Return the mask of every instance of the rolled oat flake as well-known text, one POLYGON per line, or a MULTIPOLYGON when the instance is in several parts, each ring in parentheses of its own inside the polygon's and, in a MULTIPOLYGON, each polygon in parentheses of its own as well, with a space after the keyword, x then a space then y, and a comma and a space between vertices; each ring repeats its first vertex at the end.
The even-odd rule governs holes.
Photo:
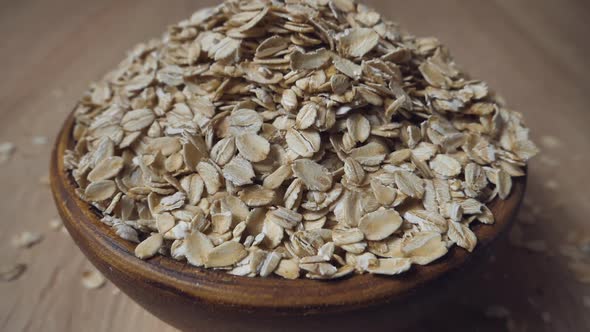
MULTIPOLYGON (((477 223, 493 224, 494 218, 486 203, 510 197, 514 177, 524 176, 527 161, 538 152, 519 114, 504 107, 485 82, 472 79, 458 68, 446 47, 435 38, 413 37, 372 9, 351 1, 228 0, 216 7, 200 10, 167 30, 162 38, 136 45, 113 71, 92 85, 76 106, 73 134, 77 146, 65 153, 64 164, 77 183, 77 194, 102 212, 102 221, 112 227, 118 236, 138 244, 135 254, 140 260, 163 254, 196 266, 248 277, 276 275, 283 278, 337 279, 354 273, 375 273, 394 277, 418 265, 425 265, 442 258, 454 244, 470 252, 477 249, 477 237, 470 226, 477 223)), ((104 283, 101 278, 89 273, 83 283, 92 289, 104 283)), ((5 156, 13 149, 4 144, 5 156)))

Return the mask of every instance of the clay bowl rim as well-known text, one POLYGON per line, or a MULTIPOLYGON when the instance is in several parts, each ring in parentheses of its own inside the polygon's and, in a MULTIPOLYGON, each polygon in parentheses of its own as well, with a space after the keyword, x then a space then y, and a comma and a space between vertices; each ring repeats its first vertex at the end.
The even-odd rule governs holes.
POLYGON ((478 244, 473 254, 455 246, 441 259, 427 266, 413 266, 410 271, 398 276, 389 277, 366 274, 352 276, 339 280, 310 280, 306 279, 288 280, 277 277, 265 278, 253 278, 230 275, 224 272, 194 267, 167 257, 157 256, 144 262, 134 256, 134 245, 116 236, 112 229, 100 221, 98 211, 79 198, 74 192, 75 184, 71 176, 65 171, 63 157, 65 150, 73 146, 72 131, 74 120, 73 111, 65 121, 52 150, 50 170, 51 187, 58 210, 68 231, 77 244, 89 258, 100 259, 109 269, 101 271, 108 277, 115 270, 133 280, 138 278, 165 293, 189 298, 198 303, 246 311, 264 311, 277 314, 301 314, 336 313, 398 301, 403 302, 418 290, 424 289, 435 281, 442 279, 459 270, 479 251, 490 245, 493 241, 508 230, 524 196, 527 176, 515 178, 511 195, 505 200, 496 199, 489 205, 497 222, 493 225, 476 224, 472 228, 478 238, 478 244))

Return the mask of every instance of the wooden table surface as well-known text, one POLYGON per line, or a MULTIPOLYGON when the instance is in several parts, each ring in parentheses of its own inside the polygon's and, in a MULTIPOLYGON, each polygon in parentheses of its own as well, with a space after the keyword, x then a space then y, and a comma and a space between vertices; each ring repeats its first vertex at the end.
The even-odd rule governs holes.
MULTIPOLYGON (((590 329, 590 286, 578 281, 567 267, 567 259, 559 253, 559 248, 574 235, 589 237, 588 218, 590 214, 590 178, 588 174, 590 143, 590 113, 587 106, 590 72, 587 34, 590 30, 590 3, 583 0, 396 1, 392 0, 366 1, 385 15, 400 22, 417 36, 436 35, 450 47, 458 62, 476 77, 484 79, 507 100, 509 105, 523 113, 543 153, 531 163, 527 199, 520 216, 525 241, 541 240, 541 253, 508 245, 492 257, 484 270, 464 286, 464 291, 433 316, 425 317, 422 329, 469 331, 581 331, 590 329), (494 304, 509 310, 509 317, 493 318, 484 312, 494 304)), ((38 180, 47 174, 51 143, 45 145, 33 144, 33 136, 47 136, 51 142, 64 118, 91 81, 98 78, 122 59, 124 52, 136 43, 161 34, 167 25, 189 16, 193 11, 214 1, 106 0, 102 1, 46 0, 0 1, 0 142, 14 142, 17 150, 9 161, 0 165, 0 264, 19 262, 29 265, 27 270, 19 280, 0 283, 0 331, 169 331, 173 329, 142 309, 110 284, 95 290, 85 289, 80 282, 81 273, 90 266, 67 234, 50 230, 48 223, 56 214, 48 187, 38 180), (15 249, 9 244, 13 235, 25 230, 42 232, 45 240, 30 249, 15 249)))

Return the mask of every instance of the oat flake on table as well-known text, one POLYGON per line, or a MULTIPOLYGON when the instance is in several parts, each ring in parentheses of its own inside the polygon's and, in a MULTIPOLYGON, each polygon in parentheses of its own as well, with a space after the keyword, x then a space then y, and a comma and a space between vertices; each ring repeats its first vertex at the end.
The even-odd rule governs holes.
POLYGON ((4 282, 8 282, 16 280, 23 275, 27 268, 26 264, 18 263, 13 263, 11 264, 4 264, 0 266, 0 280, 4 282))
POLYGON ((96 289, 100 288, 104 286, 106 282, 106 278, 97 270, 93 268, 87 269, 83 271, 81 278, 81 283, 85 288, 90 289, 96 289))
POLYGON ((13 235, 11 241, 12 246, 16 248, 29 248, 39 243, 43 240, 43 236, 41 233, 28 231, 25 231, 20 233, 13 235))
POLYGON ((56 231, 60 230, 63 226, 61 219, 56 217, 57 218, 51 218, 48 223, 51 230, 56 231))
POLYGON ((16 149, 16 145, 14 143, 10 142, 1 142, 0 145, 0 164, 2 164, 8 161, 12 156, 12 155, 16 149))
POLYGON ((49 139, 45 136, 33 136, 31 139, 32 144, 35 145, 45 145, 48 143, 49 139))
POLYGON ((246 1, 227 1, 217 7, 200 10, 167 30, 163 38, 136 45, 118 67, 88 89, 76 108, 73 134, 77 145, 65 154, 64 163, 78 185, 77 194, 103 212, 103 219, 120 237, 139 244, 135 254, 144 260, 160 253, 195 266, 218 269, 232 274, 253 277, 273 274, 290 279, 302 276, 315 279, 340 278, 355 272, 394 275, 441 258, 456 244, 470 251, 477 248, 477 238, 470 228, 471 223, 493 224, 494 218, 485 203, 510 196, 513 178, 525 175, 526 162, 537 153, 519 114, 502 106, 484 82, 470 78, 456 66, 446 47, 435 38, 419 38, 408 34, 373 10, 350 0, 316 1, 246 1))

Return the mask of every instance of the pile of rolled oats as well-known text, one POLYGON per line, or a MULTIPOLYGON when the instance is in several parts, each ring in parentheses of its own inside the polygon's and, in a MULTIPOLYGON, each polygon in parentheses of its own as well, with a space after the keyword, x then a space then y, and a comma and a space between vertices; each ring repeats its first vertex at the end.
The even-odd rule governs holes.
POLYGON ((134 254, 144 260, 161 253, 195 266, 220 269, 236 275, 265 277, 274 274, 287 278, 330 279, 363 272, 394 275, 441 258, 455 244, 472 252, 478 240, 469 227, 471 223, 493 224, 494 217, 485 203, 510 196, 512 177, 523 176, 526 161, 537 153, 519 114, 507 109, 495 99, 484 82, 470 79, 456 67, 446 48, 434 38, 417 38, 407 34, 373 10, 350 0, 246 0, 232 1, 194 13, 190 18, 169 28, 162 39, 138 45, 117 68, 91 87, 75 111, 75 149, 66 152, 65 163, 78 185, 77 194, 100 210, 104 221, 122 238, 139 243, 134 254))

